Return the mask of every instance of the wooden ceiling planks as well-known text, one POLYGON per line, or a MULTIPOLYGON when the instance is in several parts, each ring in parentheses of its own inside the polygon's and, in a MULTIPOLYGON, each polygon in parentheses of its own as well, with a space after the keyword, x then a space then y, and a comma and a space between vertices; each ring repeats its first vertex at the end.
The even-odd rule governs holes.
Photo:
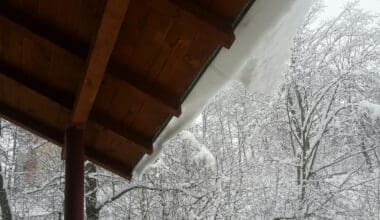
POLYGON ((129 0, 108 0, 105 7, 96 36, 94 43, 89 55, 86 68, 85 75, 76 100, 73 112, 72 121, 74 123, 86 123, 96 98, 97 94, 105 73, 108 63, 110 57, 117 39, 123 20, 129 4, 129 0))
POLYGON ((227 0, 101 0, 5 0, 0 2, 0 86, 0 115, 62 146, 64 130, 72 121, 82 122, 89 118, 85 140, 87 158, 92 161, 125 177, 130 177, 134 167, 145 153, 151 153, 153 141, 170 117, 181 115, 181 101, 198 77, 210 58, 220 46, 230 47, 234 39, 232 24, 252 2, 248 0, 231 1, 227 0), (112 13, 107 13, 107 7, 112 9, 112 13))
POLYGON ((217 14, 213 11, 208 10, 195 2, 191 0, 169 0, 179 7, 185 12, 189 13, 192 17, 207 25, 213 29, 217 32, 216 36, 220 37, 223 47, 230 48, 235 38, 231 24, 223 17, 217 14))
POLYGON ((117 66, 110 64, 108 70, 108 75, 112 75, 112 77, 106 76, 105 81, 109 80, 111 81, 115 81, 115 83, 109 83, 115 85, 117 80, 124 85, 119 86, 122 88, 129 87, 133 90, 137 92, 142 93, 140 94, 150 99, 148 100, 154 102, 164 108, 169 112, 175 116, 179 116, 181 112, 181 108, 180 104, 178 100, 174 99, 170 93, 166 91, 162 88, 154 88, 150 86, 141 79, 134 77, 138 74, 133 73, 126 67, 117 66))
MULTIPOLYGON (((4 22, 8 23, 8 25, 12 25, 15 30, 24 32, 22 36, 33 37, 36 41, 40 40, 44 42, 50 42, 53 44, 50 46, 57 46, 61 47, 70 52, 79 56, 86 59, 89 48, 90 42, 81 40, 80 38, 83 38, 87 40, 90 36, 83 36, 81 37, 70 34, 63 31, 59 27, 58 18, 57 23, 56 22, 53 26, 52 21, 46 20, 51 18, 55 15, 46 16, 45 19, 41 18, 38 19, 35 14, 31 16, 32 13, 25 13, 24 11, 15 9, 14 5, 3 3, 4 5, 0 9, 0 19, 4 22), (34 35, 30 35, 29 33, 35 33, 34 35)), ((60 10, 64 11, 64 7, 60 10)), ((48 9, 43 11, 49 11, 48 9)), ((34 13, 38 13, 38 9, 37 11, 34 13)), ((57 16, 57 18, 61 17, 61 16, 57 16)), ((62 16, 63 18, 67 16, 62 16)), ((52 9, 57 8, 53 7, 52 9)), ((12 3, 13 1, 9 1, 12 3)))

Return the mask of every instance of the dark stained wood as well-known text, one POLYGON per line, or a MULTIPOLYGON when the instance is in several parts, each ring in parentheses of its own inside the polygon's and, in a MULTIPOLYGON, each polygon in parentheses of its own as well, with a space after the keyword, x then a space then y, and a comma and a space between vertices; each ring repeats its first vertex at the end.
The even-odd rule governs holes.
MULTIPOLYGON (((64 91, 60 91, 50 87, 50 86, 30 77, 29 74, 26 74, 19 70, 15 69, 15 68, 0 62, 0 75, 4 75, 10 79, 8 80, 13 80, 26 88, 34 91, 40 95, 50 99, 52 101, 63 106, 69 111, 70 111, 74 101, 74 96, 64 91)), ((107 115, 103 114, 99 112, 94 112, 90 117, 91 121, 93 121, 106 128, 118 134, 139 146, 144 148, 145 152, 149 154, 152 152, 152 140, 148 137, 144 137, 136 131, 131 130, 116 120, 111 118, 107 115)), ((49 132, 49 129, 44 129, 43 132, 38 132, 40 133, 49 132)), ((50 128, 52 132, 54 132, 57 136, 57 132, 50 128)), ((9 112, 10 110, 6 111, 9 112)))
MULTIPOLYGON (((158 88, 150 87, 145 84, 140 81, 143 81, 133 76, 138 74, 133 74, 128 71, 120 71, 120 68, 115 68, 114 65, 108 68, 116 71, 108 71, 112 76, 118 79, 122 80, 138 89, 148 96, 159 101, 169 112, 176 116, 180 114, 179 102, 175 100, 162 89, 158 88)), ((28 30, 39 36, 43 39, 49 40, 57 46, 62 48, 80 57, 82 57, 86 54, 82 52, 86 50, 87 46, 84 44, 74 40, 69 40, 63 44, 59 44, 66 39, 71 39, 63 33, 58 32, 52 28, 40 26, 38 22, 25 22, 26 19, 11 19, 9 22, 22 20, 19 24, 21 24, 28 30)), ((179 5, 184 7, 188 11, 194 11, 195 14, 204 14, 202 10, 197 9, 192 2, 189 7, 185 7, 189 5, 186 3, 179 3, 179 5)), ((212 14, 207 16, 213 17, 212 14)), ((15 14, 17 15, 17 11, 15 14)))
POLYGON ((120 162, 107 157, 105 155, 90 148, 86 148, 86 156, 87 154, 89 160, 94 163, 103 167, 129 180, 132 176, 133 168, 125 165, 126 164, 120 163, 120 162))
MULTIPOLYGON (((116 0, 58 0, 50 1, 32 0, 6 0, 0 2, 0 112, 6 118, 63 147, 63 140, 65 128, 72 123, 73 115, 78 114, 75 121, 84 122, 89 118, 84 137, 86 158, 129 179, 135 166, 146 153, 151 153, 153 142, 170 118, 181 114, 180 105, 215 53, 220 46, 230 46, 234 38, 232 28, 239 19, 241 14, 253 0, 132 0, 128 1, 116 0), (119 1, 124 5, 129 2, 126 14, 115 23, 101 21, 108 5, 119 1)), ((118 11, 124 6, 117 5, 114 9, 118 11)))
POLYGON ((230 48, 235 39, 235 37, 231 23, 221 16, 214 13, 204 8, 192 0, 169 0, 174 4, 178 6, 178 7, 194 16, 201 21, 218 31, 223 40, 223 47, 230 48))
POLYGON ((151 154, 153 149, 152 142, 152 140, 148 137, 146 137, 139 133, 127 127, 122 123, 117 120, 113 119, 102 113, 97 111, 93 111, 93 117, 95 121, 107 128, 112 128, 112 131, 122 136, 135 144, 144 148, 146 153, 151 154))
POLYGON ((21 30, 25 33, 33 33, 40 38, 45 39, 62 48, 84 59, 86 58, 89 50, 89 45, 74 38, 64 33, 58 31, 50 25, 38 20, 32 18, 24 13, 11 8, 11 7, 6 4, 1 3, 0 12, 0 23, 6 23, 12 26, 17 27, 17 29, 21 30))
POLYGON ((16 68, 5 63, 0 61, 0 74, 1 74, 23 85, 52 100, 68 109, 72 109, 73 107, 75 97, 68 91, 61 90, 51 86, 49 84, 42 82, 36 78, 32 78, 30 74, 25 73, 25 71, 16 68))
POLYGON ((0 115, 7 120, 34 133, 57 145, 62 145, 64 141, 63 132, 58 129, 33 118, 29 115, 19 110, 14 108, 3 102, 0 102, 0 115))
POLYGON ((72 125, 66 129, 65 134, 65 148, 66 152, 65 175, 65 192, 64 211, 64 215, 65 219, 76 220, 83 220, 84 214, 84 159, 85 159, 84 155, 85 151, 84 135, 85 127, 78 125, 72 125))
MULTIPOLYGON (((130 70, 127 70, 116 65, 112 65, 107 68, 108 74, 108 79, 113 80, 121 80, 130 85, 137 90, 141 91, 145 95, 155 100, 175 116, 179 116, 181 112, 180 107, 180 103, 169 94, 161 89, 151 88, 142 82, 144 81, 133 76, 138 74, 130 73, 130 70)), ((14 20, 10 20, 6 17, 4 21, 14 26, 19 30, 21 29, 28 30, 28 35, 32 35, 51 42, 56 46, 68 51, 70 53, 79 57, 86 56, 82 51, 87 51, 86 46, 82 43, 75 41, 69 40, 67 46, 66 43, 60 45, 61 40, 69 37, 53 29, 49 29, 49 27, 43 28, 35 24, 39 23, 27 23, 29 22, 14 23, 14 20), (74 45, 74 47, 70 46, 74 45), (38 31, 43 30, 45 31, 38 31)), ((36 82, 27 82, 28 75, 22 74, 23 70, 15 70, 7 71, 10 67, 0 63, 0 68, 5 69, 4 74, 11 72, 17 72, 20 77, 18 77, 18 81, 20 80, 28 84, 36 84, 36 82)), ((52 96, 56 95, 60 97, 54 97, 54 100, 60 100, 65 103, 63 106, 68 107, 73 104, 70 103, 71 97, 66 97, 62 95, 62 91, 56 91, 51 94, 52 96)), ((37 89, 41 86, 41 82, 40 84, 32 87, 37 89)), ((1 23, 1 16, 0 21, 1 23)))
MULTIPOLYGON (((5 6, 0 12, 4 12, 0 18, 0 22, 5 22, 19 30, 23 30, 27 35, 31 35, 50 42, 56 46, 80 58, 85 59, 89 47, 85 43, 72 39, 63 33, 58 31, 51 27, 45 26, 40 22, 32 20, 28 20, 26 16, 15 10, 7 9, 5 6)), ((169 93, 164 91, 164 89, 152 88, 145 84, 143 80, 133 77, 139 74, 132 73, 126 67, 121 67, 116 64, 113 64, 107 68, 108 78, 111 80, 121 80, 130 85, 155 101, 156 101, 169 111, 168 112, 178 117, 181 113, 180 106, 180 102, 172 97, 169 93)), ((59 97, 54 98, 64 101, 66 103, 65 107, 68 107, 70 98, 64 98, 59 93, 59 97)), ((51 93, 56 95, 56 92, 51 93)))
MULTIPOLYGON (((58 129, 54 127, 48 125, 17 109, 13 108, 2 102, 0 102, 0 113, 1 117, 19 126, 23 127, 36 134, 55 144, 59 146, 64 146, 64 131, 58 129)), ((127 179, 131 178, 132 168, 120 162, 115 162, 108 158, 104 158, 101 153, 95 151, 91 146, 87 146, 85 150, 85 158, 99 165, 107 168, 127 179)))
POLYGON ((83 82, 77 97, 73 112, 72 121, 74 123, 85 123, 88 119, 91 110, 94 103, 100 86, 108 64, 108 61, 110 57, 117 39, 123 19, 129 4, 129 0, 108 0, 101 20, 94 44, 89 56, 83 82))
MULTIPOLYGON (((111 73, 113 78, 123 81, 137 89, 137 90, 142 92, 145 96, 149 97, 152 101, 156 101, 164 108, 168 110, 168 112, 177 117, 181 114, 180 102, 174 98, 173 98, 171 94, 162 88, 153 88, 146 83, 145 83, 143 79, 140 79, 136 77, 139 74, 133 74, 128 68, 119 66, 116 64, 111 64, 108 68, 108 72, 111 73)), ((110 76, 110 80, 114 80, 111 78, 110 76)))
POLYGON ((193 0, 195 5, 196 4, 203 8, 207 11, 211 11, 221 17, 230 24, 235 22, 238 17, 241 17, 238 15, 244 15, 241 10, 245 10, 245 8, 251 6, 249 5, 255 1, 238 0, 234 0, 232 5, 231 1, 211 0, 193 0))

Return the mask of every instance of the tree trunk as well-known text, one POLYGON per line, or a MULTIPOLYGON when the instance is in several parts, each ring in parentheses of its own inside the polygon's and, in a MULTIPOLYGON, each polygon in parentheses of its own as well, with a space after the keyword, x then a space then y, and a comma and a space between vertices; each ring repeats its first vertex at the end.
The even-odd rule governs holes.
POLYGON ((2 219, 7 220, 11 220, 12 218, 11 210, 10 207, 9 202, 8 200, 6 191, 4 187, 4 180, 3 176, 1 172, 1 164, 0 167, 0 201, 1 215, 2 219))
POLYGON ((360 144, 363 156, 368 167, 369 172, 373 173, 373 166, 372 161, 367 148, 366 145, 365 141, 365 137, 367 134, 365 129, 365 125, 363 121, 360 121, 359 124, 360 128, 361 126, 362 133, 360 133, 359 132, 358 137, 360 137, 360 144))
POLYGON ((97 179, 92 175, 96 174, 96 166, 92 163, 87 163, 85 169, 86 173, 85 178, 85 192, 86 198, 85 196, 86 204, 86 211, 87 219, 92 220, 98 220, 99 218, 99 210, 96 206, 97 202, 97 189, 98 183, 97 179))

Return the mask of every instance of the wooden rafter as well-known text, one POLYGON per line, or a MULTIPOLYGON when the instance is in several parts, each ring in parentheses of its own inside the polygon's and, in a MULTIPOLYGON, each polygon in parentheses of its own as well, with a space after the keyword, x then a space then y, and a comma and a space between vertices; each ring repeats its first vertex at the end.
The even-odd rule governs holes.
POLYGON ((82 58, 82 59, 86 59, 89 49, 89 45, 84 42, 82 42, 58 31, 51 31, 54 30, 53 26, 49 24, 42 21, 38 20, 10 7, 5 3, 2 2, 0 9, 0 23, 5 24, 17 30, 23 34, 27 36, 31 36, 36 39, 46 41, 53 44, 55 46, 64 49, 70 53, 82 58))
POLYGON ((75 98, 74 95, 67 91, 61 90, 50 85, 37 79, 32 77, 32 74, 27 73, 20 69, 0 61, 0 75, 2 75, 33 91, 57 103, 62 106, 71 111, 72 110, 75 98))
POLYGON ((119 121, 106 116, 100 112, 95 111, 93 112, 94 116, 90 118, 92 118, 99 124, 103 125, 106 129, 112 127, 112 131, 117 134, 123 137, 133 143, 144 148, 145 152, 146 153, 151 154, 153 149, 152 146, 152 140, 151 140, 147 137, 145 137, 141 134, 140 133, 130 129, 124 125, 125 124, 119 122, 119 121))
POLYGON ((232 24, 223 17, 203 7, 192 0, 149 0, 148 3, 153 7, 162 7, 162 4, 179 10, 189 17, 190 17, 199 24, 207 25, 207 29, 212 30, 214 34, 211 36, 218 40, 218 43, 222 46, 227 47, 225 48, 230 48, 235 39, 235 37, 233 29, 232 24))
POLYGON ((222 45, 227 48, 230 48, 235 39, 235 37, 232 26, 226 19, 200 6, 195 2, 191 0, 168 0, 173 4, 177 6, 182 10, 186 12, 201 22, 216 30, 222 38, 222 45))
MULTIPOLYGON (((37 94, 50 100, 60 105, 70 112, 73 105, 75 97, 71 94, 65 91, 58 90, 53 88, 46 83, 44 83, 34 78, 32 78, 30 74, 27 74, 20 70, 0 62, 0 75, 3 75, 7 80, 14 81, 22 87, 33 91, 37 94)), ((137 132, 124 127, 120 123, 104 114, 94 111, 90 116, 90 121, 91 121, 109 130, 135 144, 142 147, 147 153, 151 153, 152 149, 152 142, 149 138, 145 137, 137 132)), ((40 133, 38 130, 38 134, 43 134, 43 132, 50 132, 55 130, 53 129, 43 129, 40 133)), ((29 120, 27 116, 22 121, 35 121, 33 120, 29 120)), ((52 132, 56 134, 58 132, 52 132)), ((48 137, 49 140, 52 139, 48 137)))
POLYGON ((125 67, 123 67, 113 64, 109 64, 108 71, 112 77, 108 78, 111 80, 117 79, 121 81, 126 83, 142 93, 146 97, 150 98, 151 100, 156 102, 166 109, 171 114, 178 117, 181 113, 181 107, 180 109, 181 104, 179 100, 173 97, 168 91, 164 91, 162 88, 156 89, 149 87, 144 80, 133 77, 139 74, 133 73, 125 67))
MULTIPOLYGON (((0 102, 0 115, 5 119, 22 127, 26 128, 34 133, 59 146, 64 146, 64 133, 65 132, 46 124, 43 122, 32 118, 30 115, 12 107, 1 101, 0 102)), ((118 174, 126 178, 130 178, 131 171, 132 169, 124 164, 110 160, 94 150, 95 149, 89 146, 85 148, 85 155, 87 159, 99 165, 104 166, 118 174)))
MULTIPOLYGON (((15 10, 7 9, 7 7, 2 7, 0 10, 0 23, 4 23, 19 31, 21 31, 24 35, 33 37, 43 41, 48 42, 61 49, 82 60, 83 63, 85 58, 86 59, 89 49, 87 44, 71 38, 65 34, 56 30, 48 25, 44 26, 41 22, 30 19, 25 15, 15 10)), ((164 108, 170 113, 175 116, 179 116, 181 113, 180 102, 176 99, 172 97, 169 93, 159 89, 153 89, 147 86, 139 80, 131 77, 138 74, 130 73, 129 70, 123 70, 115 64, 113 64, 107 68, 105 77, 111 80, 120 80, 126 83, 138 91, 146 97, 162 106, 164 108)), ((62 99, 66 99, 65 103, 66 103, 65 107, 68 106, 67 97, 61 95, 54 100, 62 99)), ((52 94, 56 94, 54 91, 52 94)))
POLYGON ((101 20, 94 44, 91 50, 87 61, 87 65, 84 78, 77 97, 73 111, 72 120, 73 123, 84 123, 87 121, 94 103, 108 64, 108 62, 118 37, 119 32, 123 22, 124 16, 127 10, 129 4, 129 0, 108 0, 103 14, 101 20))
POLYGON ((130 179, 133 170, 131 167, 117 161, 111 159, 107 157, 103 154, 89 148, 85 148, 85 154, 88 159, 96 164, 106 168, 119 175, 122 176, 127 179, 130 179))
POLYGON ((63 131, 62 131, 33 118, 29 115, 13 107, 2 101, 0 101, 0 115, 7 120, 19 126, 26 128, 36 134, 55 144, 62 146, 63 144, 63 131))

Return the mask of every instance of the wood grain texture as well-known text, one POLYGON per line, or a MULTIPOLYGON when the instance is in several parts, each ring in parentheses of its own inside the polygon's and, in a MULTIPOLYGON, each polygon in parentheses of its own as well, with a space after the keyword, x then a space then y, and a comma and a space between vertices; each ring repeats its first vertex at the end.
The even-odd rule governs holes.
POLYGON ((251 0, 130 0, 56 0, 52 1, 34 0, 5 0, 0 2, 0 115, 62 147, 65 128, 73 122, 88 122, 85 134, 85 157, 90 160, 127 178, 131 176, 134 167, 146 153, 151 153, 154 140, 170 118, 181 114, 181 102, 207 66, 209 60, 220 46, 230 46, 233 40, 233 25, 251 0))
POLYGON ((192 0, 171 0, 169 1, 176 5, 184 11, 195 17, 195 18, 209 26, 209 27, 214 29, 218 32, 218 36, 220 36, 222 45, 227 48, 230 48, 235 39, 235 37, 231 23, 225 18, 201 6, 192 0))
MULTIPOLYGON (((17 69, 6 64, 0 62, 0 79, 4 81, 4 83, 8 84, 15 84, 22 90, 17 92, 17 94, 22 96, 26 96, 28 94, 22 94, 21 91, 32 93, 40 97, 50 99, 45 101, 45 102, 49 104, 53 102, 65 108, 65 112, 70 112, 74 102, 74 96, 67 92, 58 90, 31 77, 26 77, 27 74, 17 69)), ((144 149, 144 152, 150 154, 152 151, 152 142, 151 138, 144 136, 133 130, 131 130, 126 127, 121 123, 100 112, 95 111, 90 117, 90 121, 98 124, 115 133, 116 133, 131 142, 144 149)), ((69 122, 64 123, 69 125, 69 122)))
POLYGON ((94 44, 90 52, 83 82, 78 93, 73 112, 72 121, 74 123, 86 123, 96 97, 104 75, 112 52, 117 39, 126 12, 129 4, 129 0, 108 0, 103 14, 100 23, 94 44))

